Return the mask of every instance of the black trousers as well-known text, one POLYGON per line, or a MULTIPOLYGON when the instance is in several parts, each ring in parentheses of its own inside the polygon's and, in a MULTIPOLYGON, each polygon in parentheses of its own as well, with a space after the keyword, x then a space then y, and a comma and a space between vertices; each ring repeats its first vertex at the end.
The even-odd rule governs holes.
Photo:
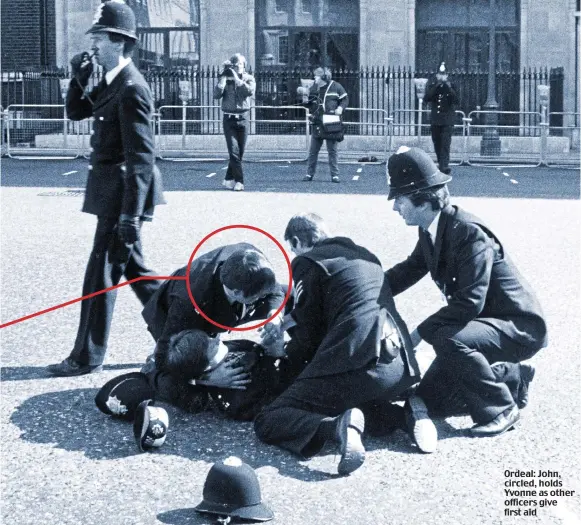
POLYGON ((233 180, 237 182, 243 183, 244 179, 242 167, 242 161, 249 130, 249 122, 245 115, 238 119, 224 114, 223 121, 223 128, 229 155, 229 162, 225 177, 225 180, 233 180))
POLYGON ((390 403, 415 382, 408 374, 402 359, 398 357, 390 363, 381 362, 371 364, 365 368, 338 375, 309 378, 298 378, 272 403, 264 408, 255 419, 254 428, 259 439, 266 443, 277 445, 305 458, 313 457, 323 448, 324 442, 317 433, 322 422, 339 415, 351 408, 357 407, 361 409, 369 422, 387 429, 400 426, 401 408, 390 403))
POLYGON ((430 410, 440 410, 444 400, 448 398, 451 391, 457 390, 466 402, 470 415, 476 424, 485 424, 515 404, 520 380, 519 362, 531 358, 543 345, 524 346, 511 339, 491 325, 475 319, 463 327, 453 326, 442 327, 435 333, 433 346, 436 357, 419 384, 417 394, 423 398, 430 410), (502 365, 490 366, 501 361, 502 365))
POLYGON ((432 140, 437 158, 439 169, 443 170, 449 167, 451 142, 454 126, 452 125, 431 125, 431 132, 432 140))
MULTIPOLYGON (((98 217, 93 246, 85 273, 82 295, 85 296, 118 284, 123 276, 128 280, 146 276, 154 276, 157 274, 146 267, 143 258, 142 246, 140 241, 130 245, 124 245, 117 236, 116 227, 118 219, 114 217, 98 217), (127 262, 120 262, 121 257, 127 262)), ((117 292, 113 290, 82 301, 79 326, 74 346, 70 357, 82 365, 98 365, 104 362, 117 292)), ((142 304, 146 303, 160 285, 160 281, 152 279, 137 282, 130 285, 142 304)))

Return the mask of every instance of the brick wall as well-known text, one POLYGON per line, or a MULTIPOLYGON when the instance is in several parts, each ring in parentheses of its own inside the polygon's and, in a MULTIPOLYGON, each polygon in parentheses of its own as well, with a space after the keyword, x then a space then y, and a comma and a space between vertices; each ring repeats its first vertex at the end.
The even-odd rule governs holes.
POLYGON ((16 70, 24 68, 35 68, 54 65, 56 61, 55 6, 55 0, 2 0, 0 13, 2 30, 1 35, 2 71, 16 70))

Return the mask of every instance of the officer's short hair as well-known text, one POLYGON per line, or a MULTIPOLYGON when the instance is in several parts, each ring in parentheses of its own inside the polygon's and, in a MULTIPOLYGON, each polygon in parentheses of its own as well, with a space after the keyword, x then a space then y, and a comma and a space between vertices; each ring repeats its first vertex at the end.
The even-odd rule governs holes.
POLYGON ((191 379, 199 378, 204 372, 209 365, 212 359, 216 354, 220 340, 216 337, 211 337, 202 330, 192 329, 194 330, 184 330, 170 337, 168 352, 166 358, 165 367, 168 373, 173 376, 187 381, 191 379))
POLYGON ((293 216, 290 220, 285 230, 284 237, 285 241, 290 241, 293 237, 297 237, 305 247, 313 247, 316 243, 329 237, 330 233, 323 219, 318 215, 314 213, 305 213, 293 216))
POLYGON ((124 43, 123 54, 125 58, 132 56, 136 45, 136 40, 121 34, 107 32, 108 35, 111 42, 117 43, 122 42, 124 43))
POLYGON ((276 279, 273 268, 268 260, 259 251, 252 249, 243 249, 234 253, 223 263, 220 273, 220 279, 223 285, 232 290, 240 291, 245 297, 249 297, 257 295, 265 295, 274 289, 276 283, 276 279))
POLYGON ((431 204, 432 210, 437 211, 441 210, 449 205, 450 197, 449 191, 446 184, 421 190, 415 193, 409 195, 410 200, 414 206, 419 206, 424 203, 427 202, 431 204))

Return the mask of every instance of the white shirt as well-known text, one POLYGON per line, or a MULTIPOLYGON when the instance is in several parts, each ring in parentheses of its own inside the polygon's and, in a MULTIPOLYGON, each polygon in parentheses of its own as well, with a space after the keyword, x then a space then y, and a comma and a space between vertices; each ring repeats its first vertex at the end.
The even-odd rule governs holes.
POLYGON ((435 244, 435 241, 438 227, 439 221, 441 215, 441 211, 438 211, 437 215, 436 215, 426 231, 428 232, 431 238, 433 244, 435 244))
POLYGON ((119 64, 111 70, 105 74, 105 78, 107 85, 111 84, 115 78, 121 71, 124 68, 132 61, 131 57, 119 57, 119 64))

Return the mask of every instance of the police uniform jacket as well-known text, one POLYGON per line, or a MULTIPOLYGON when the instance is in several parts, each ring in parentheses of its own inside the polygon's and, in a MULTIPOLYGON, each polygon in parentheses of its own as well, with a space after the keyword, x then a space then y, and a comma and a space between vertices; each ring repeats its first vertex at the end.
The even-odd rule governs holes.
MULTIPOLYGON (((191 291, 198 308, 194 308, 187 291, 186 280, 167 280, 156 292, 146 304, 142 313, 150 331, 157 343, 155 353, 155 362, 158 369, 163 370, 171 336, 187 329, 200 329, 212 336, 227 331, 211 323, 200 314, 198 309, 215 322, 228 327, 234 327, 258 319, 256 315, 257 311, 267 313, 280 307, 285 296, 280 287, 252 305, 243 305, 239 303, 230 304, 225 294, 220 278, 220 271, 223 264, 233 253, 245 249, 256 249, 253 245, 246 243, 239 243, 219 248, 198 257, 192 263, 188 277, 191 291)), ((187 266, 174 272, 173 276, 186 277, 187 266)))
POLYGON ((431 124, 439 126, 453 126, 455 122, 455 112, 456 106, 459 102, 458 97, 454 89, 449 82, 441 83, 433 80, 426 89, 424 101, 431 103, 431 124))
POLYGON ((149 219, 153 213, 154 206, 164 203, 160 172, 155 164, 153 135, 151 125, 153 104, 151 92, 145 80, 134 64, 131 62, 119 72, 110 85, 106 84, 105 78, 85 97, 82 89, 75 78, 70 82, 66 100, 67 117, 74 121, 94 117, 93 129, 91 133, 91 145, 92 149, 83 211, 100 216, 116 217, 125 214, 149 219))
POLYGON ((470 322, 476 320, 491 325, 519 344, 540 348, 547 345, 546 325, 541 307, 529 284, 519 272, 509 257, 499 239, 476 217, 455 206, 448 206, 441 211, 433 251, 429 234, 420 228, 418 243, 409 258, 386 272, 386 278, 394 294, 399 294, 414 284, 429 272, 445 297, 448 303, 417 326, 421 338, 433 345, 435 335, 439 328, 452 325, 460 330, 470 322))
MULTIPOLYGON (((378 361, 381 348, 381 341, 386 312, 380 306, 380 296, 384 279, 381 264, 374 254, 345 237, 335 237, 318 242, 312 250, 295 258, 292 263, 295 307, 291 314, 297 325, 293 330, 286 348, 288 359, 295 362, 301 361, 307 365, 298 378, 310 378, 339 374, 360 369, 378 361)), ((411 356, 416 369, 417 364, 411 356)))

